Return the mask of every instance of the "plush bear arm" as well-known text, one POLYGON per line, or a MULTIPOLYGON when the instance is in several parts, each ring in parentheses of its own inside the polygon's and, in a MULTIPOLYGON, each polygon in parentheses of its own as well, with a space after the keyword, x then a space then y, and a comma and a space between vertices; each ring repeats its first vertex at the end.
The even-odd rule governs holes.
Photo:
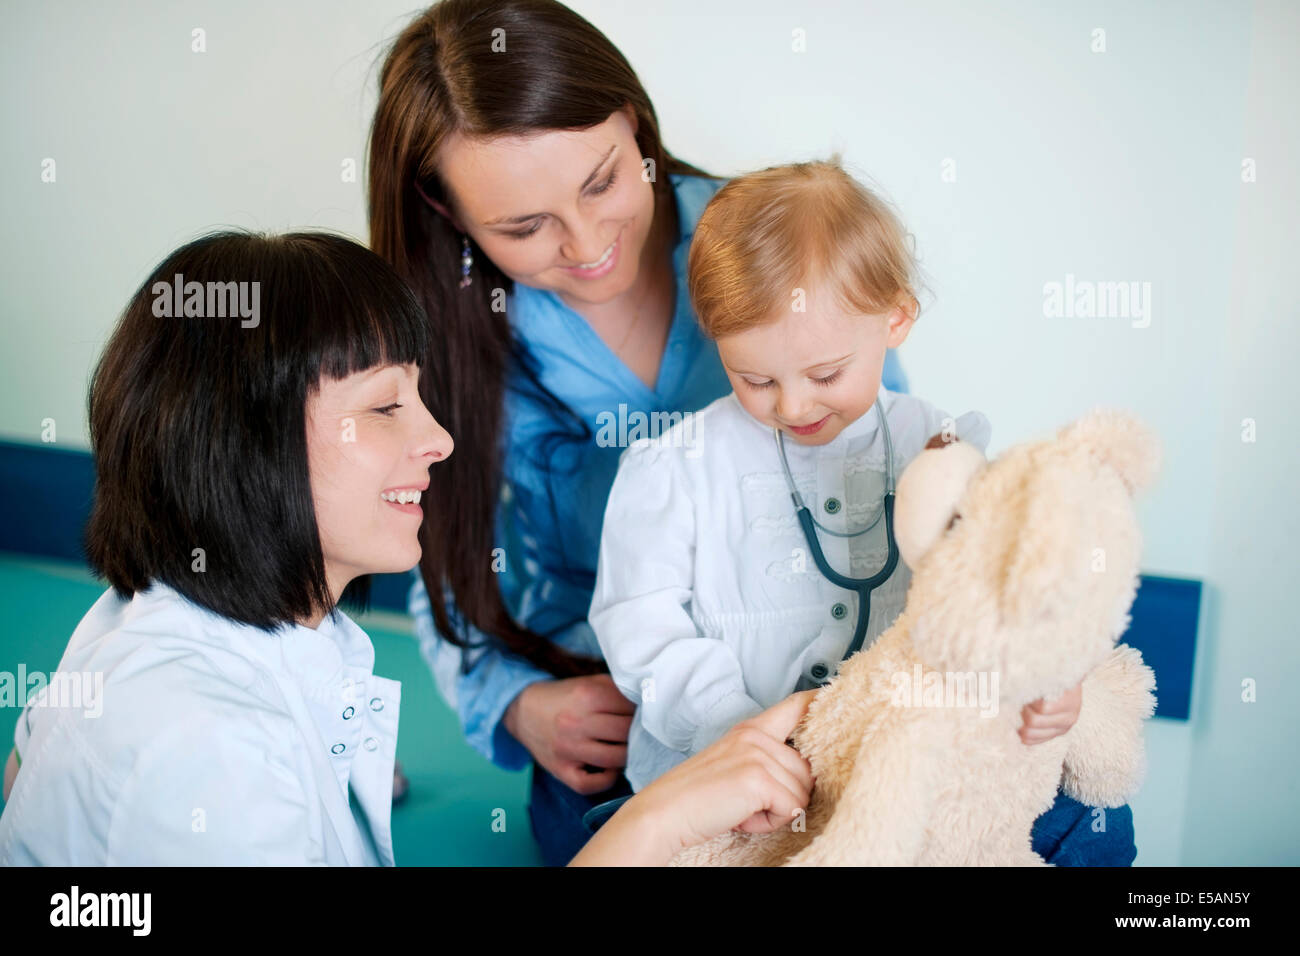
POLYGON ((1141 786, 1146 767, 1142 724, 1155 710, 1154 675, 1135 648, 1121 644, 1116 646, 1109 656, 1085 678, 1079 719, 1068 733, 1069 741, 1064 763, 1062 785, 1067 795, 1089 806, 1116 807, 1124 805, 1141 786))
POLYGON ((922 848, 936 788, 938 754, 927 731, 933 723, 921 716, 890 733, 869 735, 860 747, 848 781, 825 828, 813 838, 812 843, 789 860, 786 866, 819 866, 908 865, 914 863, 922 848))

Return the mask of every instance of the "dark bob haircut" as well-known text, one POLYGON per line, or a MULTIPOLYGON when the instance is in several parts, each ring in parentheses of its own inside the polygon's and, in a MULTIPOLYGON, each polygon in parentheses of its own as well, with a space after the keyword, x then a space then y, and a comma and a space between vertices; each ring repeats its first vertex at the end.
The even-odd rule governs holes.
MULTIPOLYGON (((421 363, 429 342, 425 313, 406 285, 382 258, 348 238, 322 233, 263 234, 222 231, 194 240, 167 257, 132 296, 94 372, 89 391, 89 424, 98 483, 85 538, 89 563, 126 599, 158 580, 217 615, 267 630, 333 609, 310 487, 305 404, 324 376, 336 379, 381 365, 421 363)), ((366 601, 369 579, 359 579, 347 592, 348 600, 366 601)))

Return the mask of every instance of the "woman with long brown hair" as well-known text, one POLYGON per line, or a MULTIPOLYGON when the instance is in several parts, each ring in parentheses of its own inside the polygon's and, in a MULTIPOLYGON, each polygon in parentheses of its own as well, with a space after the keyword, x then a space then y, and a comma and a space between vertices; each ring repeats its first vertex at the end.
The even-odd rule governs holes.
MULTIPOLYGON (((470 744, 503 769, 534 767, 529 815, 548 864, 566 863, 590 836, 581 818, 593 805, 631 792, 621 772, 633 708, 610 680, 588 621, 605 502, 624 446, 646 432, 641 425, 697 410, 731 390, 715 348, 699 331, 685 287, 685 259, 696 219, 721 182, 671 155, 661 143, 655 110, 630 64, 610 41, 586 20, 554 0, 443 0, 416 17, 398 36, 384 62, 369 149, 369 210, 372 247, 411 285, 428 314, 433 334, 421 378, 422 399, 457 441, 458 453, 433 472, 422 532, 423 555, 410 603, 423 651, 470 744)), ((887 389, 907 388, 891 351, 884 375, 887 389)))

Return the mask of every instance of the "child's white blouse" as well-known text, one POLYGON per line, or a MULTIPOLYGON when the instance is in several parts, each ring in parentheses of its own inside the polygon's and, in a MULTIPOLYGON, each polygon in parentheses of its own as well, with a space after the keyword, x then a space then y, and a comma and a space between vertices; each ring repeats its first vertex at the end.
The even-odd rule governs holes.
MULTIPOLYGON (((629 735, 627 778, 635 791, 723 735, 732 726, 834 673, 855 631, 858 594, 833 585, 819 573, 799 527, 772 431, 747 413, 732 392, 654 438, 637 440, 624 453, 606 507, 590 621, 618 688, 639 707, 629 735)), ((879 514, 885 483, 885 445, 874 406, 827 444, 807 447, 787 437, 785 449, 797 488, 821 525, 843 532, 864 528, 879 514)), ((955 419, 921 399, 881 388, 878 396, 890 425, 897 477, 932 437, 946 428, 985 451, 991 430, 985 415, 972 411, 955 419)), ((883 517, 870 532, 847 538, 818 532, 821 546, 832 568, 860 579, 876 573, 886 563, 887 547, 883 517)), ((873 591, 865 646, 869 646, 901 612, 911 573, 900 560, 890 579, 873 591)))
POLYGON ((22 762, 0 822, 0 865, 394 865, 390 815, 401 684, 373 674, 374 648, 367 634, 340 611, 313 629, 298 625, 269 633, 214 615, 158 582, 128 601, 107 590, 85 616, 72 636, 54 680, 31 698, 20 716, 14 739, 22 762))

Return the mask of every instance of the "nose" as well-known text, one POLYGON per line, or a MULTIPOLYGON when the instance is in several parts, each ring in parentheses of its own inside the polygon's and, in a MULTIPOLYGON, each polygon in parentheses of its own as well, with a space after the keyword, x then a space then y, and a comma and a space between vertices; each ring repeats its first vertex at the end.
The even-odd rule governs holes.
POLYGON ((581 222, 577 228, 568 230, 566 241, 560 250, 567 261, 576 266, 590 264, 599 260, 611 243, 613 239, 604 239, 598 223, 581 222))
POLYGON ((449 457, 454 448, 454 442, 451 435, 442 427, 422 403, 426 420, 421 426, 421 437, 414 451, 416 457, 427 458, 433 461, 441 461, 449 457))
POLYGON ((776 411, 777 417, 787 424, 810 424, 805 421, 807 410, 811 407, 811 403, 807 400, 807 394, 798 388, 788 389, 782 388, 776 403, 776 411))

